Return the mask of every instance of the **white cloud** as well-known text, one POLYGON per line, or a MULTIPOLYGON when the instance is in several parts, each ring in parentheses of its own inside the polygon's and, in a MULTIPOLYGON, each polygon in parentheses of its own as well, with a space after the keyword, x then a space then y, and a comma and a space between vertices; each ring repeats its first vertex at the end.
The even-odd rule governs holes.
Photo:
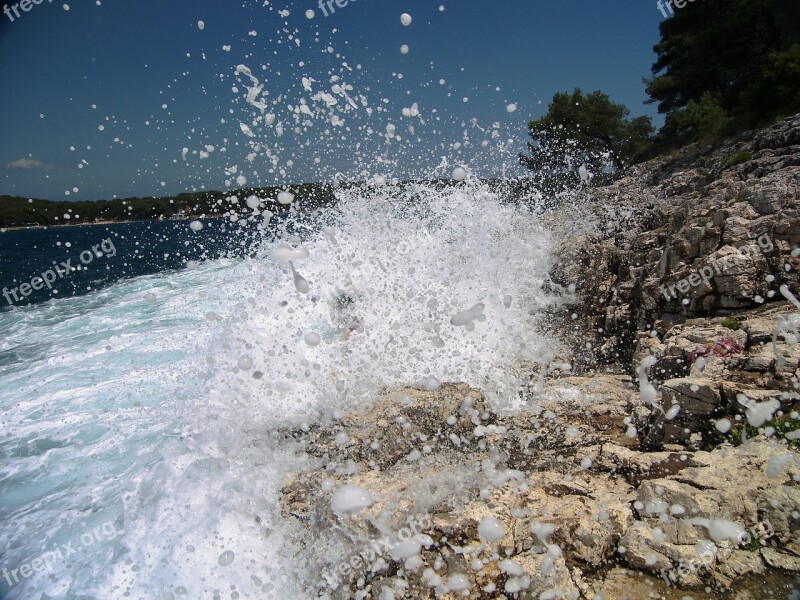
POLYGON ((7 169, 22 170, 48 170, 54 168, 52 166, 35 159, 27 158, 23 158, 11 162, 6 165, 7 169))

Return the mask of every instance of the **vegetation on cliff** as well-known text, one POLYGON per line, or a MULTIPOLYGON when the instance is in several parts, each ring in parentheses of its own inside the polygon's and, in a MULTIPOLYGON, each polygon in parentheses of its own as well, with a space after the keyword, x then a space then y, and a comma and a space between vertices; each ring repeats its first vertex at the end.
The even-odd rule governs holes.
POLYGON ((599 90, 585 95, 580 89, 555 94, 546 114, 529 124, 529 154, 520 154, 520 162, 542 176, 545 193, 572 189, 583 180, 602 185, 630 165, 694 142, 713 144, 727 136, 776 121, 800 111, 800 3, 783 0, 708 0, 689 4, 664 21, 660 27, 661 38, 654 48, 657 58, 652 67, 652 77, 645 80, 649 103, 657 103, 659 112, 665 115, 665 123, 655 136, 650 117, 629 118, 630 110, 599 90), (582 165, 588 174, 578 172, 582 165))

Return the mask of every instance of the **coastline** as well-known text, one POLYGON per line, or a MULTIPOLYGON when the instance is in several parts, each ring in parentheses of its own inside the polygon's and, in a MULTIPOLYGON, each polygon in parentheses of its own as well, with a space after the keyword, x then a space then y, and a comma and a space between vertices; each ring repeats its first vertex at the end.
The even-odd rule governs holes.
MULTIPOLYGON (((0 228, 0 233, 15 231, 26 230, 44 229, 73 227, 94 226, 139 223, 153 222, 182 221, 191 219, 194 217, 175 217, 162 220, 147 219, 137 220, 105 221, 77 223, 63 223, 51 225, 42 225, 16 226, 0 228)), ((220 218, 216 214, 215 216, 199 217, 201 220, 220 218)))
POLYGON ((649 161, 611 185, 593 189, 544 215, 555 238, 553 284, 573 291, 543 330, 566 345, 560 353, 521 367, 523 408, 509 415, 496 410, 479 387, 457 382, 400 386, 382 390, 370 405, 356 407, 317 427, 290 424, 281 434, 317 462, 291 475, 282 488, 280 514, 300 530, 304 562, 321 574, 314 590, 319 596, 377 598, 401 588, 404 598, 455 597, 460 590, 506 591, 521 597, 595 598, 780 597, 800 573, 797 501, 792 494, 800 477, 800 358, 795 331, 800 303, 794 293, 800 288, 799 195, 794 184, 800 176, 799 115, 715 148, 698 147, 649 161), (374 551, 375 522, 383 524, 380 551, 374 551), (696 273, 719 262, 720 270, 704 280, 696 273), (731 165, 728 156, 746 152, 750 159, 731 165), (576 204, 586 229, 574 224, 576 204), (678 296, 660 293, 674 284, 678 296), (609 220, 610 208, 624 219, 609 220), (411 524, 424 524, 416 535, 411 524))

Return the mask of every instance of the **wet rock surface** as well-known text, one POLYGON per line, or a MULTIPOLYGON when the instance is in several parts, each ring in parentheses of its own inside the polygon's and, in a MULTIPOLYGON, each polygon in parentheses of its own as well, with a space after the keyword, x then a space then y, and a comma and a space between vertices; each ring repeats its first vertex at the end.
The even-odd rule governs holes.
POLYGON ((778 291, 783 284, 797 291, 799 258, 791 253, 800 243, 800 147, 796 142, 800 128, 800 114, 761 131, 752 132, 712 150, 691 146, 672 156, 660 158, 635 167, 628 176, 607 187, 589 189, 580 200, 554 211, 552 228, 558 231, 559 211, 581 212, 584 229, 562 231, 553 278, 558 284, 576 286, 577 301, 568 309, 577 316, 576 367, 588 369, 609 363, 628 369, 641 334, 653 331, 661 337, 693 317, 722 316, 784 299, 778 291), (584 342, 592 341, 588 352, 584 342))
POLYGON ((437 391, 405 389, 385 393, 369 412, 344 416, 329 428, 308 434, 309 450, 319 458, 318 466, 298 475, 283 488, 284 517, 301 522, 308 535, 304 559, 312 562, 321 574, 315 593, 333 598, 538 597, 567 598, 611 598, 625 571, 607 571, 613 565, 654 575, 683 590, 711 585, 725 591, 739 578, 771 569, 792 570, 800 563, 800 546, 796 546, 800 500, 800 455, 780 440, 759 436, 739 446, 723 444, 710 451, 645 451, 637 437, 629 437, 629 423, 639 407, 637 395, 627 376, 600 376, 551 381, 527 409, 512 417, 495 415, 484 407, 480 392, 460 384, 445 384, 437 391), (332 498, 346 485, 367 491, 373 501, 368 506, 348 513, 332 509, 332 498), (712 538, 707 526, 723 519, 749 533, 744 544, 712 538), (716 551, 713 562, 700 564, 698 550, 714 540, 716 551), (605 424, 605 430, 582 428, 596 418, 605 424), (498 535, 488 538, 481 530, 489 521, 498 535), (469 589, 467 597, 460 594, 461 583, 469 589))
MULTIPOLYGON (((613 185, 588 191, 586 229, 562 236, 561 259, 552 276, 556 285, 575 285, 575 296, 556 327, 564 338, 575 339, 571 368, 548 369, 545 379, 533 369, 523 408, 513 414, 494 414, 478 388, 448 382, 433 390, 410 388, 383 391, 369 410, 345 414, 330 424, 287 432, 315 462, 283 486, 283 516, 301 525, 302 557, 320 572, 308 595, 327 598, 680 598, 680 590, 710 590, 711 596, 728 591, 744 579, 800 572, 800 416, 797 411, 800 368, 798 281, 800 221, 800 116, 710 152, 689 148, 681 156, 652 161, 613 185)), ((755 590, 738 592, 740 598, 761 597, 755 590)))

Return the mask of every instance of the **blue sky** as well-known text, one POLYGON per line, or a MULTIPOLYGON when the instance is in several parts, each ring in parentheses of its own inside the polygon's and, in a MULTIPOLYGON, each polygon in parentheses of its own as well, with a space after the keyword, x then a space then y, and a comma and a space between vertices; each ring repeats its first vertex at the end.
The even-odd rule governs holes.
POLYGON ((100 0, 44 2, 13 20, 0 13, 0 87, 4 114, 0 121, 0 193, 52 199, 85 199, 172 194, 199 189, 237 187, 237 175, 246 175, 247 185, 266 185, 382 173, 399 176, 430 174, 440 158, 469 165, 485 175, 494 175, 523 148, 526 122, 543 114, 553 93, 579 87, 587 91, 600 89, 629 106, 633 115, 656 115, 654 105, 646 105, 642 77, 649 75, 661 16, 654 2, 567 0, 503 0, 496 2, 469 0, 353 0, 325 18, 314 0, 300 2, 193 0, 100 0), (291 111, 312 94, 303 88, 302 77, 314 78, 313 91, 331 87, 334 71, 353 87, 350 97, 364 96, 367 106, 342 115, 344 123, 330 125, 316 108, 313 125, 290 120, 291 111), (281 136, 243 99, 250 81, 235 69, 245 64, 264 86, 262 96, 284 130, 281 136), (391 140, 390 161, 381 162, 388 123, 395 123, 400 140, 391 140), (475 143, 488 133, 493 123, 501 124, 490 148, 475 143), (401 109, 418 105, 420 116, 404 117, 401 109), (405 11, 414 17, 408 28, 399 20, 405 11), (515 113, 506 111, 509 103, 519 106, 515 113), (317 11, 313 19, 306 18, 308 8, 317 11), (239 123, 252 127, 247 136, 239 123))

